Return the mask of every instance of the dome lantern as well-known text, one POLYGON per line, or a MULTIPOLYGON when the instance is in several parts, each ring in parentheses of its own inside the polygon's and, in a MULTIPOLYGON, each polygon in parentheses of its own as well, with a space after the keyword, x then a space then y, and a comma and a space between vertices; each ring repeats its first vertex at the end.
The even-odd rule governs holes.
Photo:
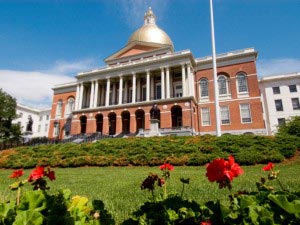
POLYGON ((133 33, 129 39, 127 44, 130 44, 134 42, 142 43, 143 42, 158 44, 164 46, 171 46, 173 49, 173 45, 172 41, 166 32, 159 28, 156 24, 156 17, 151 8, 150 6, 144 16, 144 25, 138 29, 133 33))

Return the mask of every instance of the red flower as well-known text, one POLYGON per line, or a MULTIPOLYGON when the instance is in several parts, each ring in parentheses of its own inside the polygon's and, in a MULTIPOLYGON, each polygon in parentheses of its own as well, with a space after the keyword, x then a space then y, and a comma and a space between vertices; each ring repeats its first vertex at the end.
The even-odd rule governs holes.
POLYGON ((269 171, 273 169, 274 167, 273 163, 270 162, 266 165, 268 166, 263 167, 264 172, 265 171, 269 171))
POLYGON ((174 170, 174 166, 170 165, 172 164, 166 163, 164 164, 159 167, 161 171, 162 170, 167 170, 171 171, 174 170))
POLYGON ((43 177, 45 174, 44 167, 40 166, 37 166, 35 170, 32 171, 28 179, 29 183, 30 182, 34 180, 36 180, 43 177))
POLYGON ((48 172, 44 175, 46 176, 52 181, 56 179, 55 176, 55 172, 50 170, 50 168, 48 168, 48 172))
POLYGON ((21 177, 24 173, 23 169, 20 169, 18 170, 13 171, 13 172, 10 177, 9 175, 9 178, 17 178, 21 177))
POLYGON ((200 221, 200 225, 212 225, 211 221, 202 221, 201 223, 200 221))
POLYGON ((233 178, 239 176, 237 175, 243 174, 243 170, 242 169, 235 161, 233 156, 229 156, 229 160, 227 161, 223 159, 216 159, 209 163, 207 167, 207 171, 206 176, 207 176, 209 181, 212 182, 217 181, 215 182, 219 183, 221 188, 229 185, 233 178))

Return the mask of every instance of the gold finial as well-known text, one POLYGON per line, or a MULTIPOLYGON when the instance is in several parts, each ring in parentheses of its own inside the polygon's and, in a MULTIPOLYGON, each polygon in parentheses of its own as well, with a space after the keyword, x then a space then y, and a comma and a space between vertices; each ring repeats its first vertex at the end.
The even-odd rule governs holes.
POLYGON ((144 18, 145 24, 155 24, 155 21, 156 17, 153 12, 151 8, 152 7, 149 7, 147 12, 145 12, 145 14, 144 18))

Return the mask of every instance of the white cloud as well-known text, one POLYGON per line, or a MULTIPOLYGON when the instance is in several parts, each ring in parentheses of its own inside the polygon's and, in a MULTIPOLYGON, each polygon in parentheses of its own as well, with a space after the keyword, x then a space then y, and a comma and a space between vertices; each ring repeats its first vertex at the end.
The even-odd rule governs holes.
POLYGON ((122 8, 121 8, 123 12, 122 18, 123 16, 125 20, 128 25, 132 28, 136 28, 142 25, 145 12, 147 11, 148 7, 150 7, 153 9, 154 13, 159 20, 162 20, 165 13, 168 8, 169 4, 169 0, 154 0, 150 1, 142 0, 119 0, 118 3, 120 3, 122 8))
POLYGON ((53 74, 49 74, 41 72, 29 72, 9 70, 0 70, 0 78, 1 82, 0 87, 5 91, 17 99, 18 102, 35 107, 50 107, 53 93, 52 88, 57 84, 71 82, 76 80, 71 77, 63 75, 53 74))
POLYGON ((35 71, 27 71, 5 70, 0 70, 0 87, 5 91, 17 99, 18 102, 26 105, 38 108, 46 108, 51 107, 53 93, 52 89, 55 85, 60 84, 76 81, 74 77, 77 73, 96 68, 96 60, 92 59, 84 59, 82 60, 73 62, 69 62, 61 60, 60 61, 56 61, 52 67, 45 70, 35 71))
POLYGON ((284 74, 288 73, 299 72, 300 70, 300 59, 294 58, 279 58, 277 59, 258 60, 257 63, 257 68, 259 77, 262 77, 270 75, 284 74))

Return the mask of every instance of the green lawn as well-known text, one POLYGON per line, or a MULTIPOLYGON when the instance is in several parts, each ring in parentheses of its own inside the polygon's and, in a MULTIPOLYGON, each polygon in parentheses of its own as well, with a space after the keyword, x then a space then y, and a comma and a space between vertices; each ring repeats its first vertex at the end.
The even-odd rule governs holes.
MULTIPOLYGON (((92 199, 99 199, 103 200, 108 210, 113 216, 117 224, 128 218, 129 214, 137 209, 147 199, 149 195, 148 191, 143 191, 139 188, 142 182, 150 172, 161 174, 161 171, 156 167, 84 167, 82 168, 57 168, 55 169, 57 179, 53 182, 48 181, 52 191, 64 188, 69 188, 74 195, 82 195, 87 196, 92 199)), ((175 167, 175 170, 171 172, 171 178, 168 184, 169 191, 178 192, 180 193, 181 189, 180 177, 191 178, 191 184, 186 188, 185 197, 194 200, 200 203, 210 200, 214 200, 219 199, 223 200, 227 199, 228 190, 219 190, 217 184, 213 183, 209 183, 205 175, 205 167, 175 167)), ((261 176, 267 176, 267 172, 262 171, 262 164, 255 166, 242 166, 245 172, 242 176, 235 179, 233 183, 233 191, 242 190, 252 191, 256 190, 255 182, 259 180, 261 176)), ((299 173, 300 175, 300 160, 286 164, 276 164, 274 168, 280 170, 280 178, 285 187, 292 191, 299 190, 300 184, 299 173)), ((1 201, 9 199, 12 195, 7 186, 14 181, 7 178, 10 174, 12 170, 0 170, 0 187, 1 201)), ((30 170, 26 170, 26 178, 29 174, 30 170)), ((274 182, 274 187, 279 188, 276 182, 274 182)), ((157 192, 162 191, 157 188, 157 192)))

